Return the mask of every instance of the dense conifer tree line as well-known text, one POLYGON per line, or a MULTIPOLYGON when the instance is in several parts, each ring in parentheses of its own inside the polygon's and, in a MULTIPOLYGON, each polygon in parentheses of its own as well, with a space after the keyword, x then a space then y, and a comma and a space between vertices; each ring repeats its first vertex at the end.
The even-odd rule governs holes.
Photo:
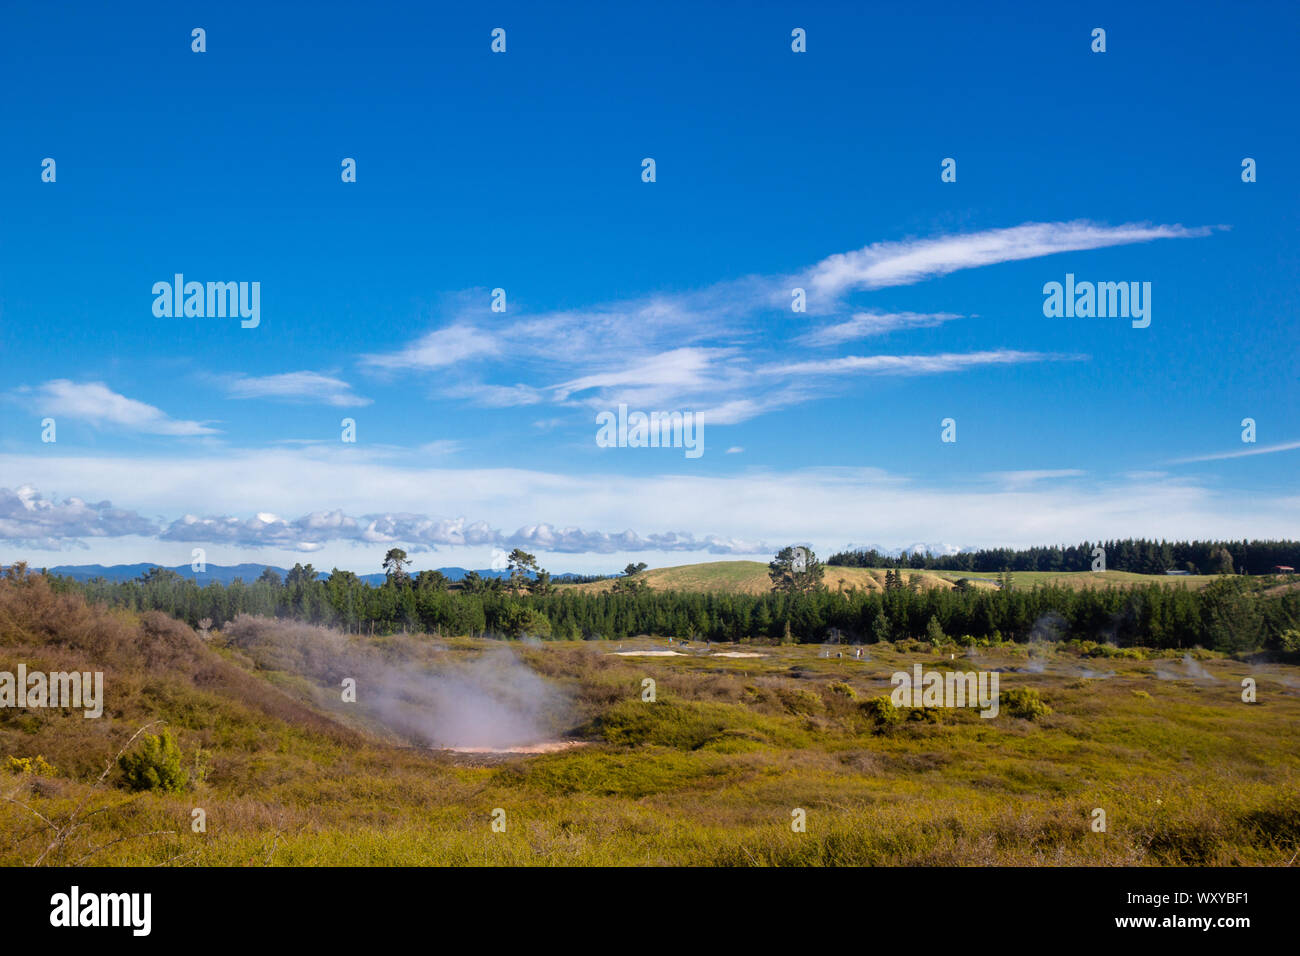
POLYGON ((834 554, 827 560, 827 565, 878 568, 909 568, 992 574, 1005 570, 1059 572, 1092 570, 1097 547, 1105 550, 1105 570, 1126 571, 1145 574, 1160 574, 1172 570, 1203 574, 1241 573, 1250 574, 1269 574, 1278 566, 1300 567, 1300 541, 1157 541, 1142 539, 1125 539, 1112 541, 1085 542, 1075 546, 1054 546, 1019 549, 984 549, 952 555, 910 554, 893 557, 871 549, 850 550, 834 554))
POLYGON ((373 587, 350 572, 336 570, 325 579, 299 564, 283 580, 266 573, 258 581, 200 585, 161 568, 130 582, 56 580, 58 588, 81 590, 90 600, 135 610, 159 609, 197 626, 204 620, 217 629, 240 613, 293 618, 361 633, 390 633, 402 630, 457 635, 619 640, 638 635, 720 641, 801 642, 931 639, 938 633, 958 642, 1078 638, 1117 644, 1173 648, 1207 647, 1227 651, 1286 647, 1285 633, 1300 628, 1300 590, 1261 597, 1264 582, 1234 575, 1198 589, 1160 583, 1131 587, 1011 586, 1009 578, 997 589, 961 583, 955 590, 923 588, 904 571, 891 571, 884 591, 775 591, 760 595, 674 592, 634 586, 602 594, 556 586, 516 590, 482 581, 456 587, 435 572, 395 576, 373 587))

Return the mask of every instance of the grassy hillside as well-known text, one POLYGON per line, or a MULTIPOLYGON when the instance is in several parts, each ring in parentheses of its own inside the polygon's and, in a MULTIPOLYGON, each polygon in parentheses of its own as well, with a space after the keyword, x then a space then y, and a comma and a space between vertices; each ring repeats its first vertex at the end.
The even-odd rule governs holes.
MULTIPOLYGON (((718 561, 646 570, 642 576, 652 589, 694 592, 721 592, 761 594, 771 590, 767 564, 754 561, 718 561)), ((1050 583, 1073 587, 1128 586, 1155 583, 1198 588, 1219 577, 1215 575, 1177 576, 1147 575, 1118 571, 1102 572, 1012 572, 1013 585, 1030 586, 1050 583)), ((824 580, 827 587, 837 591, 855 588, 864 591, 884 590, 886 570, 826 566, 824 580)), ((942 571, 921 571, 903 570, 904 580, 914 579, 919 586, 927 588, 953 588, 958 580, 966 578, 976 587, 995 588, 998 575, 942 571)), ((611 580, 560 586, 600 593, 613 587, 611 580)))
POLYGON ((1085 656, 1060 644, 974 649, 958 660, 912 641, 869 646, 867 660, 821 646, 713 646, 642 658, 633 654, 670 650, 659 642, 517 644, 413 635, 366 639, 302 625, 246 617, 208 640, 160 614, 137 616, 88 608, 76 595, 53 595, 39 575, 0 582, 0 668, 104 670, 107 704, 100 720, 59 711, 0 708, 0 864, 431 864, 1285 864, 1300 848, 1300 667, 1250 664, 1214 657, 1085 656), (547 705, 548 732, 588 744, 570 751, 531 757, 433 751, 426 737, 446 731, 447 721, 424 721, 474 680, 547 705), (916 664, 1000 671, 1005 712, 989 721, 968 710, 881 711, 871 700, 889 691, 890 673, 916 664), (175 732, 189 781, 179 793, 129 792, 112 758, 141 726, 160 719, 175 732), (1023 689, 1039 692, 1052 712, 1028 720, 1011 712, 1010 698, 1023 689), (5 769, 7 759, 41 756, 53 767, 47 774, 5 769), (1246 675, 1258 680, 1259 703, 1243 704, 1239 684, 1246 675), (357 679, 357 704, 344 702, 338 688, 348 675, 357 679), (1088 826, 1095 808, 1107 811, 1106 833, 1088 826), (791 831, 795 809, 807 813, 807 832, 791 831), (206 833, 191 828, 195 808, 206 812, 206 833), (645 678, 656 681, 656 701, 642 700, 645 678), (496 810, 505 811, 505 832, 490 828, 496 810))
MULTIPOLYGON (((642 575, 649 586, 655 589, 691 592, 720 592, 762 594, 772 590, 767 564, 753 561, 720 561, 646 570, 642 575)), ((864 591, 884 591, 885 570, 839 567, 825 567, 824 583, 832 590, 846 590, 854 588, 864 591)), ((953 588, 956 577, 950 580, 931 572, 905 572, 907 576, 914 577, 919 586, 953 588)), ((613 588, 613 579, 567 586, 583 591, 600 592, 613 588)), ((993 587, 991 583, 977 583, 977 586, 993 587)))
MULTIPOLYGON (((1013 586, 1031 587, 1036 584, 1050 584, 1075 588, 1120 586, 1127 587, 1154 584, 1170 585, 1198 589, 1223 576, 1219 575, 1151 575, 1125 571, 1085 572, 1020 572, 1010 573, 1013 586)), ((953 582, 964 577, 976 583, 983 581, 995 581, 999 575, 992 574, 940 571, 927 572, 953 582)))

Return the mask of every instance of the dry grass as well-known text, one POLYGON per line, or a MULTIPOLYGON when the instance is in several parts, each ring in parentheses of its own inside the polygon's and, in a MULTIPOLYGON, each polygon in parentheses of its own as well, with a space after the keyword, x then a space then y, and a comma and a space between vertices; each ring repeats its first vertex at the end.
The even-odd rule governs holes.
MULTIPOLYGON (((766 564, 752 561, 721 561, 647 570, 641 575, 649 587, 659 590, 699 593, 714 592, 740 593, 758 595, 770 592, 772 587, 766 564)), ((824 583, 829 589, 840 591, 854 589, 867 592, 884 590, 886 572, 882 570, 826 566, 824 572, 824 583)), ((914 580, 918 587, 953 589, 954 581, 929 571, 904 571, 904 581, 914 580)), ((615 582, 611 579, 563 586, 595 593, 609 591, 615 582)), ((993 587, 991 583, 977 582, 976 586, 993 587)))
MULTIPOLYGON (((649 587, 660 590, 699 593, 741 593, 755 595, 769 593, 772 588, 766 564, 752 561, 719 561, 647 570, 641 575, 649 587)), ((1197 589, 1217 579, 1218 575, 1166 576, 1117 571, 1101 572, 1014 572, 1011 576, 1013 585, 1024 587, 1046 584, 1075 588, 1096 587, 1132 587, 1153 584, 1172 585, 1197 589)), ((997 573, 914 570, 903 569, 904 583, 914 582, 918 587, 951 589, 964 577, 974 588, 991 589, 996 587, 997 573)), ((825 566, 824 583, 832 591, 856 589, 865 592, 884 591, 887 570, 825 566)), ((578 584, 561 584, 560 587, 595 593, 611 590, 614 579, 578 584)))
POLYGON ((55 775, 0 774, 0 862, 159 865, 473 864, 968 865, 1287 864, 1300 848, 1300 675, 1293 666, 1258 666, 1203 654, 1199 679, 1179 660, 1083 659, 1062 646, 990 648, 956 661, 920 645, 869 647, 869 659, 824 657, 822 647, 765 647, 762 659, 717 658, 701 647, 676 658, 618 658, 608 642, 514 646, 519 657, 571 701, 571 729, 591 746, 527 759, 457 757, 394 743, 394 734, 328 710, 335 655, 359 653, 422 671, 475 658, 499 645, 470 639, 348 638, 293 624, 245 622, 243 636, 214 634, 209 646, 188 628, 158 614, 135 617, 87 607, 76 597, 53 595, 40 577, 0 581, 0 669, 103 669, 109 706, 99 721, 57 711, 0 710, 0 758, 44 755, 55 775), (881 728, 863 703, 889 690, 888 675, 919 661, 928 667, 1002 668, 1003 688, 1032 687, 1054 710, 1041 720, 981 719, 972 711, 941 711, 881 728), (190 761, 201 757, 206 773, 186 794, 126 794, 112 769, 113 757, 142 725, 166 720, 190 761), (1249 675, 1259 682, 1259 704, 1241 703, 1240 681, 1249 675), (1107 832, 1090 829, 1093 808, 1106 810, 1107 832), (791 832, 794 809, 807 812, 807 833, 791 832), (641 701, 644 678, 656 681, 656 702, 641 701), (190 827, 194 808, 206 811, 206 833, 190 827), (505 810, 505 833, 490 828, 495 809, 505 810))

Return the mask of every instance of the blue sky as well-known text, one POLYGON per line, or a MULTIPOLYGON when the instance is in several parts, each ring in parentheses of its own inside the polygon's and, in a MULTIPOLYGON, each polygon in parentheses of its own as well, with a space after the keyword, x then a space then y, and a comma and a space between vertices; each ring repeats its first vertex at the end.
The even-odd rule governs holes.
POLYGON ((1024 545, 1124 535, 1300 537, 1300 418, 1296 382, 1297 245, 1295 5, 1008 4, 861 9, 854 5, 510 5, 445 10, 422 4, 315 5, 308 11, 234 3, 4 8, 0 44, 6 147, 0 154, 0 561, 186 563, 197 546, 216 564, 248 560, 373 569, 387 545, 416 551, 418 566, 487 565, 492 549, 524 544, 554 570, 611 570, 634 558, 653 565, 766 554, 780 545, 1024 545), (154 316, 152 285, 179 272, 189 280, 260 282, 261 324, 245 330, 235 318, 154 316), (1069 274, 1081 281, 1151 282, 1151 320, 1044 317, 1042 287, 1069 274), (699 414, 706 452, 597 446, 595 415, 618 407, 699 414), (808 311, 790 311, 793 287, 807 289, 808 311), (357 182, 340 181, 342 158, 356 158, 357 182), (357 442, 340 442, 342 418, 356 419, 357 442), (1257 160, 1258 182, 1242 183, 1242 158, 1257 160), (506 53, 490 52, 492 28, 506 29, 506 53), (941 420, 956 419, 957 442, 940 442, 941 420), (943 158, 957 160, 957 182, 940 182, 943 158), (192 28, 206 29, 207 52, 191 52, 192 28), (793 28, 807 30, 807 53, 791 51, 793 28), (1106 53, 1091 52, 1093 28, 1106 29, 1106 53), (642 182, 642 158, 656 159, 656 182, 642 182), (43 418, 55 418, 57 441, 41 442, 43 418), (506 289, 506 312, 488 309, 496 287, 506 289), (1256 419, 1257 442, 1241 441, 1245 417, 1256 419), (56 160, 56 182, 41 181, 43 158, 56 160))

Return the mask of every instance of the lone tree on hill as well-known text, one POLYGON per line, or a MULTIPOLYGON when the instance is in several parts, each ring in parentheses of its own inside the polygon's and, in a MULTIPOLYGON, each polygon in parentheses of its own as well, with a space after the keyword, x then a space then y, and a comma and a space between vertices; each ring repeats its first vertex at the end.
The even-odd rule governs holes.
POLYGON ((626 566, 623 576, 615 580, 612 589, 613 593, 625 593, 636 594, 647 589, 648 585, 641 573, 648 567, 644 562, 630 563, 626 566))
POLYGON ((522 591, 528 590, 533 577, 540 572, 536 557, 516 547, 510 554, 507 561, 507 565, 510 572, 509 583, 511 590, 522 591))
POLYGON ((405 566, 411 563, 405 551, 399 548, 393 548, 387 552, 382 565, 389 581, 397 585, 403 584, 409 576, 405 570, 405 566))
POLYGON ((801 546, 787 546, 781 550, 769 564, 769 575, 775 591, 803 594, 820 590, 823 586, 823 565, 818 561, 814 552, 809 548, 801 546))

